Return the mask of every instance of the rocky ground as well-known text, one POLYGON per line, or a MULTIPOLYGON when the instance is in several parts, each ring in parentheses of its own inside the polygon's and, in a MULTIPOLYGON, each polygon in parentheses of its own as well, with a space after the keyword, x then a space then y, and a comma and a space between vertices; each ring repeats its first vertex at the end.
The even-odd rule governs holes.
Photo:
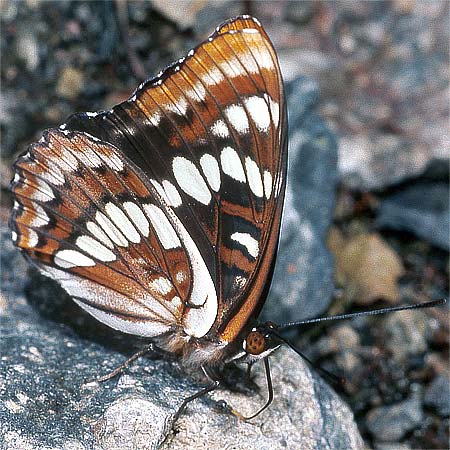
MULTIPOLYGON (((1 3, 2 82, 0 120, 2 135, 1 188, 1 222, 6 223, 11 201, 6 188, 12 176, 11 163, 46 128, 60 124, 73 112, 103 110, 126 98, 142 79, 179 57, 224 18, 249 11, 262 21, 277 48, 289 95, 291 169, 280 254, 272 292, 263 316, 278 321, 380 307, 448 297, 449 152, 448 107, 448 3, 443 1, 418 2, 398 0, 390 2, 201 2, 168 0, 151 2, 50 2, 30 1, 1 3)), ((300 348, 318 364, 348 381, 338 392, 352 408, 360 431, 368 446, 381 449, 447 448, 449 423, 448 308, 440 308, 336 323, 327 327, 311 327, 291 336, 300 348)), ((69 358, 67 352, 43 353, 35 338, 45 334, 50 349, 59 338, 70 351, 71 346, 99 363, 105 350, 112 360, 120 360, 128 353, 121 338, 116 346, 77 325, 87 320, 73 309, 68 324, 66 314, 53 311, 46 297, 50 288, 40 278, 30 277, 4 241, 1 306, 4 326, 14 341, 2 361, 2 436, 9 432, 8 448, 21 448, 20 432, 30 418, 44 414, 53 377, 49 371, 25 373, 47 358, 56 368, 59 360, 69 358), (31 391, 25 381, 36 377, 39 389, 31 391), (10 333, 20 323, 23 337, 10 333)), ((125 437, 113 433, 125 423, 112 420, 127 395, 136 395, 146 408, 145 388, 153 388, 134 371, 106 395, 96 390, 72 397, 63 373, 76 383, 82 377, 63 363, 51 411, 63 411, 59 433, 71 445, 94 442, 107 447, 125 437), (76 434, 69 424, 80 415, 84 420, 76 434), (138 384, 135 392, 127 383, 138 384)), ((330 430, 315 430, 313 422, 304 421, 301 428, 303 435, 312 426, 311 440, 324 435, 323 448, 336 448, 345 441, 329 439, 330 430)), ((33 443, 39 431, 48 433, 49 422, 43 421, 27 434, 33 443)), ((88 372, 92 364, 72 356, 72 361, 88 372)), ((347 425, 346 432, 357 446, 357 436, 347 425)), ((276 413, 265 427, 277 428, 276 413)), ((149 367, 149 372, 159 369, 158 361, 149 367)), ((132 418, 134 406, 127 404, 132 418)))

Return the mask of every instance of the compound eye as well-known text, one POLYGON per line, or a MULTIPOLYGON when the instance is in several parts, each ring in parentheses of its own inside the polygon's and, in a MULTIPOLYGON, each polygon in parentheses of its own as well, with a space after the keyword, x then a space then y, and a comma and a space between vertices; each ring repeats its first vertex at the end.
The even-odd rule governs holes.
POLYGON ((266 350, 266 343, 264 335, 258 331, 251 331, 247 336, 245 342, 245 350, 250 354, 254 355, 258 355, 266 350))

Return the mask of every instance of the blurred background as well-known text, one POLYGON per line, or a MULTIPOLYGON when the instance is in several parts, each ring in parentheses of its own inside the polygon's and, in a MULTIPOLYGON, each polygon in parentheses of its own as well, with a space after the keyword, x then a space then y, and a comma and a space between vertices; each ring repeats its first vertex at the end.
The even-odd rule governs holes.
MULTIPOLYGON (((333 314, 448 297, 449 247, 449 13, 447 1, 266 1, 176 0, 83 2, 1 1, 1 99, 0 103, 1 153, 0 179, 2 192, 0 216, 3 234, 12 202, 7 188, 12 177, 11 163, 28 144, 39 139, 44 129, 61 124, 72 112, 103 110, 129 97, 138 84, 183 54, 211 32, 220 21, 241 13, 250 13, 260 19, 276 48, 291 98, 295 98, 296 79, 308 80, 315 96, 314 109, 337 140, 337 162, 330 177, 330 213, 325 217, 328 263, 334 275, 329 292, 321 293, 320 308, 311 308, 311 296, 298 295, 291 317, 301 319, 312 314, 333 314)), ((368 318, 309 329, 293 336, 300 348, 318 364, 348 380, 346 385, 339 393, 351 407, 367 445, 379 449, 447 448, 450 406, 448 354, 449 325, 446 307, 375 318, 368 318)), ((290 263, 277 270, 272 299, 282 298, 283 273, 297 273, 297 266, 290 263)), ((291 99, 289 112, 295 116, 295 102, 291 99)))

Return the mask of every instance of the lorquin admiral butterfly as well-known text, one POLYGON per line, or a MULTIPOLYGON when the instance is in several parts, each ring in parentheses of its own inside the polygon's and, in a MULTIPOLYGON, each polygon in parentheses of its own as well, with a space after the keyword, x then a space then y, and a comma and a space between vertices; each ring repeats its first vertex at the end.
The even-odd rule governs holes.
POLYGON ((154 78, 143 83, 128 100, 107 112, 76 114, 57 129, 50 129, 17 160, 12 188, 16 200, 11 220, 12 240, 42 273, 56 280, 82 308, 107 325, 124 332, 150 338, 159 347, 178 356, 186 366, 203 367, 210 377, 212 369, 243 353, 262 354, 266 350, 259 331, 249 332, 265 299, 272 272, 279 231, 286 178, 287 142, 287 118, 282 79, 275 51, 266 33, 256 19, 243 15, 220 25, 208 39, 154 78))
POLYGON ((256 320, 267 295, 272 276, 279 233, 286 178, 287 152, 287 114, 282 79, 275 50, 259 22, 247 15, 224 22, 208 39, 155 77, 141 84, 129 99, 106 112, 76 114, 58 129, 50 129, 16 161, 12 187, 15 203, 10 223, 14 243, 44 274, 56 280, 84 310, 111 327, 126 333, 149 338, 154 346, 177 356, 186 368, 201 368, 212 383, 184 401, 180 413, 189 401, 220 386, 220 371, 227 362, 242 359, 251 362, 263 358, 269 389, 269 400, 254 416, 271 404, 272 396, 268 356, 283 340, 273 323, 257 325, 256 320))

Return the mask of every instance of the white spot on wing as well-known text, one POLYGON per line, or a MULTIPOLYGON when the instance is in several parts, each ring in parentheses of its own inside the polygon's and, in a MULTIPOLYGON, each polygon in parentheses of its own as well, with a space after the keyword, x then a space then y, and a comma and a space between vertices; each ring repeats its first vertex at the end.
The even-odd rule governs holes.
POLYGON ((221 163, 223 172, 231 177, 236 180, 245 183, 246 179, 243 167, 240 159, 236 151, 231 147, 227 146, 222 150, 221 155, 221 163))
POLYGON ((107 203, 105 206, 106 213, 118 228, 131 242, 136 243, 140 242, 141 239, 139 234, 136 229, 127 217, 122 210, 112 203, 107 203))
POLYGON ((157 181, 152 179, 151 182, 164 202, 170 206, 177 207, 181 205, 182 201, 177 189, 167 180, 163 180, 163 186, 157 181))
POLYGON ((152 114, 152 115, 148 117, 148 119, 154 126, 158 126, 161 118, 161 116, 160 112, 156 111, 152 114))
POLYGON ((27 245, 30 247, 34 247, 38 245, 39 239, 38 235, 35 230, 27 229, 28 235, 27 237, 28 239, 27 245))
POLYGON ((92 256, 97 259, 104 262, 110 262, 116 260, 115 254, 110 250, 91 237, 83 235, 77 238, 76 244, 79 248, 92 256))
POLYGON ((99 211, 96 211, 96 220, 101 229, 105 232, 108 237, 116 244, 123 247, 128 247, 128 242, 118 228, 113 224, 109 218, 99 211))
POLYGON ((228 127, 224 121, 220 119, 213 124, 211 128, 211 132, 217 137, 225 138, 230 136, 228 127))
POLYGON ((49 184, 45 181, 41 179, 36 179, 37 185, 38 183, 38 188, 34 189, 31 195, 31 197, 35 200, 45 202, 51 201, 51 200, 55 199, 55 196, 53 191, 49 184))
POLYGON ((153 186, 156 190, 161 198, 162 198, 164 202, 169 203, 169 199, 166 196, 165 190, 159 182, 153 179, 150 180, 150 181, 153 186))
POLYGON ((56 186, 62 185, 65 183, 65 179, 61 169, 54 164, 48 162, 48 166, 50 167, 40 174, 42 178, 43 178, 51 184, 55 185, 56 186))
POLYGON ((185 281, 187 277, 186 278, 186 273, 184 271, 180 271, 176 274, 175 278, 178 283, 181 283, 185 281))
POLYGON ((279 173, 276 181, 275 190, 275 194, 274 192, 275 197, 278 197, 280 193, 283 181, 283 177, 282 173, 279 173))
POLYGON ((246 71, 250 72, 252 74, 259 74, 260 70, 253 57, 249 51, 248 51, 243 50, 243 51, 238 53, 238 57, 241 62, 241 64, 245 67, 246 71))
POLYGON ((16 242, 18 237, 17 233, 15 231, 11 231, 11 238, 13 242, 16 242))
MULTIPOLYGON (((258 53, 257 62, 261 69, 266 69, 272 71, 275 69, 274 62, 272 56, 265 46, 263 45, 258 45, 258 53)), ((257 32, 257 30, 249 29, 247 30, 243 30, 244 33, 248 33, 250 34, 253 32, 257 32)))
POLYGON ((195 101, 204 101, 206 98, 206 91, 204 87, 201 83, 197 82, 193 87, 193 88, 186 91, 186 96, 192 100, 195 101))
POLYGON ((114 152, 109 152, 106 156, 105 154, 104 160, 105 164, 112 170, 114 171, 121 172, 123 171, 125 167, 123 162, 118 155, 114 152))
POLYGON ((255 123, 259 131, 267 132, 270 126, 271 119, 270 117, 269 108, 266 102, 263 98, 256 96, 252 96, 245 100, 245 104, 248 110, 250 115, 255 123))
POLYGON ((216 67, 210 67, 206 73, 202 75, 202 79, 206 85, 213 86, 221 83, 224 79, 222 72, 216 67))
POLYGON ((172 305, 177 309, 181 307, 182 305, 182 304, 181 300, 179 296, 174 296, 171 301, 172 305))
POLYGON ((216 158, 209 154, 206 154, 201 157, 200 162, 201 167, 209 185, 213 191, 218 192, 220 188, 221 183, 219 166, 216 158))
POLYGON ((30 223, 31 228, 32 227, 39 227, 44 226, 48 224, 50 220, 47 214, 43 208, 38 204, 34 202, 32 202, 34 210, 34 213, 33 218, 30 223))
POLYGON ((64 268, 81 267, 90 266, 94 266, 95 264, 94 260, 77 251, 73 250, 60 250, 55 254, 54 259, 54 263, 60 267, 64 268))
POLYGON ((168 110, 175 114, 180 115, 185 115, 188 108, 188 104, 185 98, 183 97, 179 97, 176 102, 171 102, 164 105, 166 108, 168 110))
POLYGON ((165 249, 169 249, 179 247, 181 243, 173 227, 170 222, 165 215, 162 210, 155 205, 151 204, 147 204, 143 206, 145 211, 149 217, 153 227, 162 245, 165 249))
POLYGON ((231 235, 231 239, 239 243, 244 246, 247 250, 249 254, 255 258, 258 256, 259 250, 259 244, 257 240, 252 237, 249 233, 244 233, 236 232, 231 235))
POLYGON ((226 75, 227 77, 231 78, 239 76, 247 76, 247 72, 245 70, 243 66, 234 59, 234 60, 230 61, 226 60, 220 63, 220 66, 223 71, 226 75))
POLYGON ((268 101, 271 114, 273 123, 275 127, 278 127, 279 123, 279 118, 280 110, 278 102, 275 102, 266 92, 263 97, 268 101))
POLYGON ((190 161, 183 157, 175 157, 172 164, 173 172, 177 182, 183 191, 202 204, 208 205, 211 200, 211 194, 202 176, 195 165, 190 161))
POLYGON ((182 200, 178 191, 174 185, 170 182, 167 180, 163 180, 162 183, 166 197, 170 206, 177 207, 181 205, 182 204, 182 200))
POLYGON ((134 224, 144 237, 148 237, 149 233, 149 224, 147 219, 142 211, 139 206, 132 202, 125 202, 123 205, 128 215, 134 224))
POLYGON ((78 151, 77 151, 76 155, 81 162, 86 166, 92 168, 97 168, 102 167, 103 163, 101 159, 97 153, 92 149, 89 147, 85 146, 82 150, 78 151))
POLYGON ((171 211, 169 211, 175 227, 187 253, 190 262, 192 278, 191 276, 192 287, 189 302, 197 306, 196 308, 188 308, 185 314, 183 322, 184 330, 188 335, 196 337, 202 337, 209 331, 215 320, 218 306, 216 290, 210 274, 206 265, 195 243, 177 216, 171 211))
POLYGON ((86 227, 95 238, 100 241, 104 244, 111 249, 114 247, 114 246, 112 242, 99 226, 95 223, 91 221, 87 222, 86 227))
POLYGON ((232 105, 225 108, 225 113, 228 119, 237 132, 241 134, 246 134, 249 130, 249 124, 247 115, 245 109, 240 105, 232 105))
POLYGON ((263 191, 263 185, 260 172, 258 167, 256 163, 251 158, 247 156, 245 159, 245 165, 246 169, 247 177, 251 191, 258 197, 263 197, 264 192, 263 191))
POLYGON ((166 278, 162 277, 160 277, 151 281, 150 284, 151 288, 158 293, 158 294, 163 296, 168 294, 172 289, 172 285, 170 281, 166 278))
POLYGON ((263 176, 264 191, 266 199, 269 199, 271 195, 272 187, 272 177, 269 171, 265 170, 263 176))
POLYGON ((77 169, 79 164, 78 160, 74 154, 69 150, 65 148, 61 149, 61 156, 58 161, 58 163, 62 170, 68 171, 69 172, 73 171, 77 169))
POLYGON ((247 281, 247 278, 240 275, 237 275, 234 280, 233 284, 236 288, 241 289, 244 287, 247 281))

